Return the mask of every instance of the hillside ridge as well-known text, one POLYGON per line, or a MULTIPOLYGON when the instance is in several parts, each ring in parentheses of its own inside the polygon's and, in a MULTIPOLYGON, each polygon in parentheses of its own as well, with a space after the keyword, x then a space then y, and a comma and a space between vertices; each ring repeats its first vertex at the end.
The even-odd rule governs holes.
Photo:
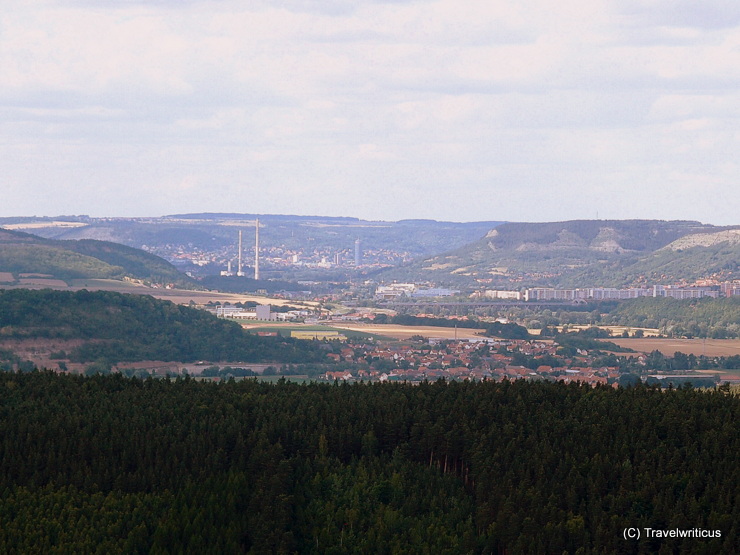
POLYGON ((166 283, 174 283, 186 287, 192 287, 195 283, 164 259, 144 251, 116 243, 91 239, 69 240, 47 239, 19 231, 0 229, 0 272, 12 274, 16 277, 23 274, 38 274, 65 281, 84 278, 105 279, 117 279, 132 278, 147 282, 166 283))
POLYGON ((573 220, 560 222, 526 223, 504 223, 491 230, 482 238, 460 248, 416 261, 402 268, 390 270, 381 274, 384 279, 415 280, 421 277, 452 285, 473 285, 477 283, 491 283, 495 286, 624 286, 652 281, 692 279, 721 275, 728 280, 740 277, 737 262, 740 258, 740 226, 715 226, 687 220, 668 221, 658 220, 573 220))

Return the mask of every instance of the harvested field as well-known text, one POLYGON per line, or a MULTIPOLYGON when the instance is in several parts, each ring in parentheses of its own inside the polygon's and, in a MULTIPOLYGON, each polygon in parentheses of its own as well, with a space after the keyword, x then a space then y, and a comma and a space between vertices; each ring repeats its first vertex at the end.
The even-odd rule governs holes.
POLYGON ((40 287, 45 288, 62 288, 67 287, 66 282, 57 279, 49 278, 21 278, 19 281, 22 287, 36 288, 40 287))
POLYGON ((348 338, 361 341, 373 337, 376 339, 390 339, 389 336, 374 334, 372 332, 351 330, 347 328, 342 328, 333 325, 313 324, 305 324, 297 322, 287 322, 279 323, 275 322, 243 321, 236 320, 245 329, 252 333, 269 332, 275 332, 283 336, 291 336, 293 332, 325 332, 336 332, 348 338))
MULTIPOLYGON (((653 328, 645 328, 630 326, 623 326, 611 325, 607 326, 603 325, 594 326, 588 325, 569 325, 568 328, 570 331, 583 330, 593 327, 597 327, 603 330, 609 331, 614 337, 619 337, 626 330, 628 334, 633 335, 635 331, 639 330, 643 331, 644 337, 654 337, 659 335, 660 330, 653 328)), ((562 325, 558 328, 562 330, 562 325)), ((531 329, 529 333, 533 333, 531 329)))
POLYGON ((57 290, 75 291, 85 289, 92 291, 100 290, 134 294, 150 295, 158 299, 169 300, 177 304, 188 304, 192 301, 196 304, 206 304, 210 302, 232 303, 253 301, 262 304, 298 306, 303 305, 314 306, 318 303, 301 301, 292 301, 267 297, 206 291, 195 291, 180 289, 173 289, 153 288, 124 281, 100 279, 85 279, 73 280, 71 286, 60 280, 37 278, 28 278, 28 281, 18 285, 9 285, 5 288, 12 289, 25 288, 32 289, 47 288, 57 290))
POLYGON ((5 283, 14 282, 15 278, 13 274, 8 272, 0 272, 0 283, 5 283))
POLYGON ((2 228, 10 230, 41 229, 48 228, 75 228, 88 226, 90 224, 79 222, 59 221, 32 222, 3 225, 2 228))
POLYGON ((481 339, 480 334, 485 330, 479 329, 427 326, 405 326, 389 324, 334 323, 332 323, 332 327, 343 329, 387 336, 399 339, 407 339, 415 335, 420 335, 426 338, 445 339, 481 339))
POLYGON ((150 289, 148 293, 156 298, 165 300, 169 300, 177 304, 188 304, 191 300, 197 304, 206 304, 209 302, 227 302, 231 303, 242 302, 255 302, 261 304, 270 304, 274 306, 298 306, 305 305, 316 306, 318 303, 301 301, 294 301, 260 296, 214 292, 209 292, 178 290, 150 289))
POLYGON ((648 353, 657 350, 670 357, 675 352, 681 352, 687 354, 714 356, 725 356, 740 355, 740 339, 728 339, 724 340, 716 339, 680 339, 658 338, 632 338, 626 339, 612 338, 611 341, 623 347, 627 347, 640 352, 648 353))

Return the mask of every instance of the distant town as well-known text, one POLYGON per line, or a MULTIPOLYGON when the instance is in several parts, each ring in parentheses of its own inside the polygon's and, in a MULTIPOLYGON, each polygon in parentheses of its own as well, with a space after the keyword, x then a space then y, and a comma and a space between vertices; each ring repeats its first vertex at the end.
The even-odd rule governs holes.
MULTIPOLYGON (((292 267, 326 269, 363 269, 366 274, 374 269, 393 267, 410 261, 413 257, 409 252, 390 249, 367 249, 359 238, 349 247, 342 249, 301 247, 289 248, 285 245, 265 246, 260 244, 259 234, 260 224, 257 218, 254 229, 254 245, 245 248, 241 229, 237 234, 238 239, 235 244, 216 251, 206 251, 190 246, 167 244, 157 247, 143 246, 142 248, 176 263, 187 263, 195 267, 211 266, 220 267, 219 275, 225 277, 251 277, 260 280, 260 268, 273 270, 292 267)), ((477 280, 481 286, 472 292, 437 286, 432 283, 383 283, 368 278, 359 289, 369 293, 377 301, 395 301, 406 299, 426 299, 466 295, 475 300, 532 301, 552 301, 579 302, 605 300, 623 300, 644 297, 660 297, 683 299, 730 297, 740 295, 740 280, 726 281, 704 278, 691 283, 684 281, 680 283, 646 285, 641 287, 617 288, 602 287, 570 288, 535 287, 509 290, 485 288, 486 279, 477 280)), ((356 296, 358 288, 349 293, 356 296)))

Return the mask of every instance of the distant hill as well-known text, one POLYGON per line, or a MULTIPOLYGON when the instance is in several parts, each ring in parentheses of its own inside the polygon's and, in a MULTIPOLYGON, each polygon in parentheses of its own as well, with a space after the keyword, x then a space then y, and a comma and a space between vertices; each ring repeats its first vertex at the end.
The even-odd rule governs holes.
MULTIPOLYGON (((478 239, 502 222, 494 221, 461 223, 430 220, 371 221, 348 217, 243 214, 228 213, 174 214, 155 218, 100 218, 62 216, 54 218, 0 218, 0 225, 10 226, 52 239, 92 239, 116 242, 137 248, 146 247, 177 263, 170 253, 182 251, 208 253, 221 260, 235 259, 238 230, 244 230, 245 249, 251 249, 255 219, 259 218, 261 226, 260 235, 262 248, 267 252, 273 249, 279 252, 325 252, 330 255, 344 250, 347 258, 352 259, 355 239, 360 239, 363 251, 392 251, 412 258, 431 255, 460 247, 478 239)), ((292 275, 279 275, 270 277, 293 279, 292 275)), ((223 261, 215 273, 225 268, 223 261)))
POLYGON ((138 249, 114 243, 89 239, 76 241, 72 240, 52 240, 16 231, 0 229, 0 272, 13 274, 16 279, 23 274, 36 274, 64 280, 87 278, 122 279, 127 277, 147 282, 166 283, 174 283, 183 287, 192 287, 195 283, 162 258, 138 249))
POLYGON ((692 221, 618 220, 581 220, 549 223, 505 223, 492 230, 483 238, 461 248, 416 262, 405 267, 384 272, 381 277, 413 280, 422 276, 439 282, 459 285, 483 283, 506 286, 531 286, 535 285, 558 286, 624 286, 645 282, 675 281, 720 275, 728 279, 738 277, 738 261, 740 257, 740 227, 717 227, 692 221))
POLYGON ((221 361, 252 361, 309 362, 321 360, 325 357, 315 343, 284 338, 262 338, 245 332, 238 323, 218 318, 208 312, 141 295, 132 295, 103 291, 90 292, 85 290, 73 292, 63 291, 14 289, 0 292, 0 338, 18 340, 38 338, 71 342, 70 351, 60 358, 67 358, 74 362, 89 362, 101 360, 109 364, 124 361, 152 360, 190 362, 198 360, 221 361))
POLYGON ((41 268, 55 264, 59 276, 81 275, 100 277, 129 275, 144 279, 170 275, 160 258, 143 258, 141 252, 103 246, 113 242, 154 252, 195 276, 217 276, 230 263, 236 263, 238 231, 244 230, 245 265, 251 265, 254 222, 259 217, 261 250, 265 259, 261 278, 286 281, 348 281, 358 273, 353 264, 355 240, 359 239, 367 261, 382 260, 375 266, 368 265, 359 272, 379 280, 430 281, 455 287, 485 286, 515 288, 530 286, 559 286, 563 287, 608 286, 620 287, 648 283, 671 283, 705 277, 740 279, 740 226, 717 227, 694 221, 630 220, 581 220, 539 223, 503 223, 496 221, 461 223, 429 220, 369 221, 347 217, 203 213, 146 218, 102 218, 76 217, 0 219, 0 225, 23 229, 55 241, 34 243, 35 256, 28 256, 28 236, 14 235, 13 253, 6 245, 7 262, 24 260, 25 272, 52 273, 41 268), (335 256, 344 262, 340 265, 332 264, 335 256), (271 265, 267 258, 279 261, 271 265))
POLYGON ((645 283, 671 283, 715 277, 721 280, 740 279, 740 241, 738 241, 740 228, 722 231, 687 235, 659 249, 639 257, 634 261, 616 260, 581 270, 565 281, 576 285, 585 284, 594 284, 595 280, 607 286, 618 286, 645 283))

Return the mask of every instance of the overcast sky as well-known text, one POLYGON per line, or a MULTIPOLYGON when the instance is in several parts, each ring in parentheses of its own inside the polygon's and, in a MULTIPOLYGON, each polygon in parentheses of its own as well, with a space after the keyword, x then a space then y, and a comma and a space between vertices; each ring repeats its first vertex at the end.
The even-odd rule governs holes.
POLYGON ((740 3, 736 0, 508 0, 372 1, 326 0, 244 1, 26 0, 3 3, 0 31, 0 216, 79 214, 98 216, 148 216, 201 211, 347 216, 386 220, 407 219, 543 221, 602 218, 692 219, 715 224, 740 224, 740 3))

